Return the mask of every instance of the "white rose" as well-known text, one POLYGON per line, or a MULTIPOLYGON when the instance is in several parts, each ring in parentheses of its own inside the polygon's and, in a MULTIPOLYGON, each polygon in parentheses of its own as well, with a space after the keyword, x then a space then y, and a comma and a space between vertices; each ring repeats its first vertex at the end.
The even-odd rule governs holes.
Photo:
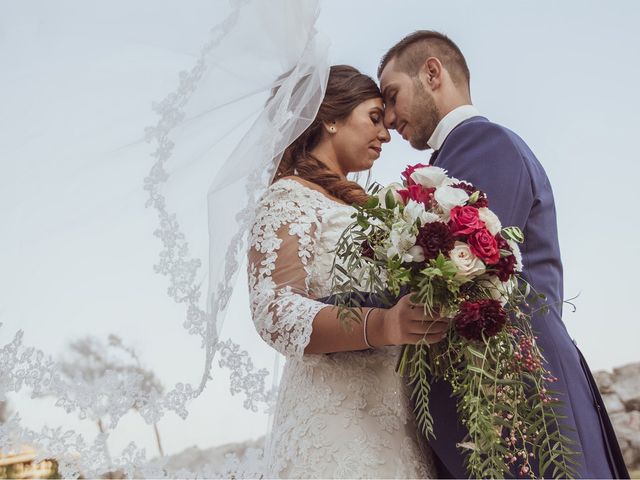
POLYGON ((458 272, 456 276, 457 279, 464 282, 484 273, 486 269, 484 263, 472 253, 469 246, 465 242, 456 241, 453 248, 449 253, 451 259, 457 268, 458 272))
POLYGON ((437 167, 428 167, 422 167, 415 170, 409 177, 418 184, 428 188, 441 186, 447 177, 444 169, 437 167))
POLYGON ((514 241, 510 240, 506 240, 513 252, 516 259, 516 263, 515 270, 518 272, 522 272, 523 268, 523 266, 522 255, 518 244, 514 241))
POLYGON ((391 191, 395 200, 399 203, 403 203, 401 195, 396 191, 404 188, 400 183, 394 182, 385 187, 379 191, 377 195, 379 200, 379 205, 384 208, 386 205, 385 201, 387 192, 391 191))
POLYGON ((501 223, 498 217, 490 209, 483 207, 478 209, 479 217, 485 224, 486 227, 493 236, 497 235, 501 231, 502 227, 501 223))
POLYGON ((449 215, 450 210, 455 207, 465 205, 469 198, 469 195, 464 190, 448 186, 442 186, 437 188, 434 194, 434 198, 442 208, 446 215, 449 215))

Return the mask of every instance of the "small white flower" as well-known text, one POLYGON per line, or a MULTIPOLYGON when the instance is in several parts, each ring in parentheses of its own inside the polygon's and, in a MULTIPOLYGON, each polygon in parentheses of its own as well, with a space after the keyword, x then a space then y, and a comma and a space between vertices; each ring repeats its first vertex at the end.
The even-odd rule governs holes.
POLYGON ((422 247, 418 245, 415 245, 409 249, 408 254, 412 256, 412 260, 410 261, 417 262, 422 262, 425 260, 424 251, 422 247))
POLYGON ((416 235, 412 233, 412 225, 400 220, 399 222, 393 223, 389 238, 390 244, 387 249, 387 257, 392 258, 399 255, 403 261, 412 261, 412 256, 407 252, 415 245, 416 239, 416 235))
POLYGON ((443 220, 440 216, 434 213, 430 212, 425 212, 425 216, 424 214, 421 219, 422 220, 422 224, 424 225, 429 223, 440 222, 443 220))
POLYGON ((463 242, 456 241, 453 248, 449 253, 450 258, 457 268, 458 272, 456 276, 457 279, 463 282, 467 281, 484 273, 486 270, 484 263, 471 252, 469 245, 463 242))
POLYGON ((479 285, 487 289, 493 300, 500 302, 502 306, 506 305, 509 296, 513 288, 511 281, 502 283, 496 275, 492 275, 478 279, 478 285, 479 285))
POLYGON ((426 211, 424 204, 410 199, 404 209, 402 218, 409 224, 414 225, 419 218, 421 225, 438 221, 442 220, 437 214, 426 211))
POLYGON ((484 207, 478 209, 479 217, 485 224, 485 225, 492 235, 497 235, 501 231, 502 227, 501 223, 497 215, 489 209, 484 207))
POLYGON ((457 206, 462 206, 469 200, 469 195, 464 190, 445 185, 437 188, 434 194, 435 199, 444 211, 447 216, 451 209, 457 206))
POLYGON ((384 208, 386 205, 385 201, 387 192, 391 191, 395 200, 399 203, 403 203, 402 196, 396 191, 404 188, 400 183, 394 182, 385 187, 379 191, 377 195, 379 200, 379 205, 384 208))
POLYGON ((523 265, 522 256, 518 243, 514 241, 510 240, 506 240, 513 252, 516 259, 516 264, 515 269, 518 273, 523 271, 523 265))
POLYGON ((425 212, 426 214, 425 208, 423 204, 410 199, 406 205, 403 211, 403 218, 407 223, 414 224, 419 217, 420 219, 425 212))
POLYGON ((430 166, 428 167, 422 167, 415 170, 413 172, 409 177, 418 184, 428 188, 441 186, 447 177, 444 169, 437 167, 430 166))

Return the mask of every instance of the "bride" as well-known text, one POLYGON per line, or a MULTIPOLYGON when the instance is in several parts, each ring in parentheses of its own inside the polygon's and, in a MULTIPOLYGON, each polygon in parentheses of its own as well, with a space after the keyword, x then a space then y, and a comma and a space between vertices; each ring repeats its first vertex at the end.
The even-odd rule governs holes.
POLYGON ((431 344, 443 338, 448 324, 436 320, 425 322, 420 308, 413 309, 407 295, 391 309, 362 309, 362 324, 346 330, 339 321, 337 308, 316 300, 330 295, 330 271, 334 257, 333 250, 343 230, 352 222, 353 204, 362 204, 368 197, 362 187, 346 178, 348 173, 368 170, 380 154, 382 145, 391 139, 383 123, 384 107, 379 89, 371 78, 348 66, 333 66, 330 70, 326 93, 314 121, 285 151, 274 180, 256 207, 256 220, 250 233, 248 272, 252 315, 257 330, 263 339, 286 358, 276 406, 273 427, 264 450, 268 477, 376 477, 380 478, 433 477, 435 473, 428 447, 420 447, 403 381, 394 369, 401 344, 414 344, 425 337, 431 344))

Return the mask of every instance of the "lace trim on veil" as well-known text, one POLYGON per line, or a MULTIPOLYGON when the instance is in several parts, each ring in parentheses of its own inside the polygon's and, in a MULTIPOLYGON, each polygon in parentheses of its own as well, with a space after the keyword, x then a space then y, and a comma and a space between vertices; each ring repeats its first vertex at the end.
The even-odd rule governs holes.
MULTIPOLYGON (((220 341, 216 323, 216 313, 226 310, 239 266, 238 257, 243 254, 247 230, 254 220, 255 195, 269 183, 277 165, 270 157, 270 167, 254 172, 247 185, 246 206, 238 215, 237 219, 241 226, 231 243, 226 255, 224 276, 211 300, 209 314, 200 308, 201 286, 196 277, 203 261, 189 255, 189 245, 176 217, 168 207, 161 186, 170 179, 164 165, 170 160, 174 147, 169 135, 184 118, 183 108, 189 100, 206 70, 206 55, 221 42, 237 21, 240 10, 249 0, 236 1, 232 14, 223 22, 212 29, 209 42, 202 48, 199 58, 192 70, 181 72, 177 89, 152 107, 160 118, 155 126, 145 129, 145 140, 155 145, 154 162, 144 182, 144 188, 148 193, 147 207, 152 207, 157 213, 159 226, 154 233, 162 243, 159 262, 154 266, 155 271, 169 279, 168 295, 177 303, 185 304, 186 312, 185 329, 192 335, 199 335, 206 352, 205 366, 201 382, 197 387, 179 382, 165 395, 154 389, 146 392, 143 386, 144 376, 138 372, 107 371, 104 376, 90 384, 70 383, 61 375, 60 366, 43 351, 23 344, 23 331, 16 332, 12 341, 0 347, 0 401, 5 400, 5 393, 29 389, 34 397, 53 394, 58 398, 56 405, 83 418, 95 412, 96 406, 104 406, 100 413, 108 422, 109 428, 115 428, 121 419, 134 405, 148 424, 156 423, 165 413, 172 411, 184 418, 188 416, 187 403, 200 394, 211 376, 211 366, 215 353, 219 351, 219 366, 230 370, 231 392, 245 394, 244 406, 254 412, 262 405, 268 412, 275 402, 275 390, 267 387, 267 371, 255 368, 248 354, 230 339, 220 341)), ((34 462, 55 456, 62 477, 97 477, 107 471, 120 471, 130 477, 162 478, 176 475, 180 477, 244 475, 258 477, 259 472, 239 463, 237 458, 230 457, 226 465, 205 467, 196 473, 185 470, 171 472, 164 457, 152 463, 146 460, 146 451, 132 442, 116 457, 110 457, 107 447, 108 433, 100 433, 91 444, 73 430, 45 427, 36 432, 22 426, 20 416, 16 414, 0 425, 0 446, 28 444, 42 453, 34 462)), ((290 114, 284 101, 276 112, 274 124, 281 124, 290 114)), ((271 151, 280 139, 276 136, 264 139, 271 151)), ((260 451, 248 452, 254 465, 259 465, 260 451)))

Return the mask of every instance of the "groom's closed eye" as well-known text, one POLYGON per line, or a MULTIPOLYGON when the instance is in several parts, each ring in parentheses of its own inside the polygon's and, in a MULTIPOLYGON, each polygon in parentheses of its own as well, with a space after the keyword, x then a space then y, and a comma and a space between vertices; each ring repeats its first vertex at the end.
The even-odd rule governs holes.
POLYGON ((385 102, 385 104, 391 104, 391 105, 395 104, 395 98, 397 93, 396 89, 389 88, 385 88, 382 92, 383 97, 385 102))

